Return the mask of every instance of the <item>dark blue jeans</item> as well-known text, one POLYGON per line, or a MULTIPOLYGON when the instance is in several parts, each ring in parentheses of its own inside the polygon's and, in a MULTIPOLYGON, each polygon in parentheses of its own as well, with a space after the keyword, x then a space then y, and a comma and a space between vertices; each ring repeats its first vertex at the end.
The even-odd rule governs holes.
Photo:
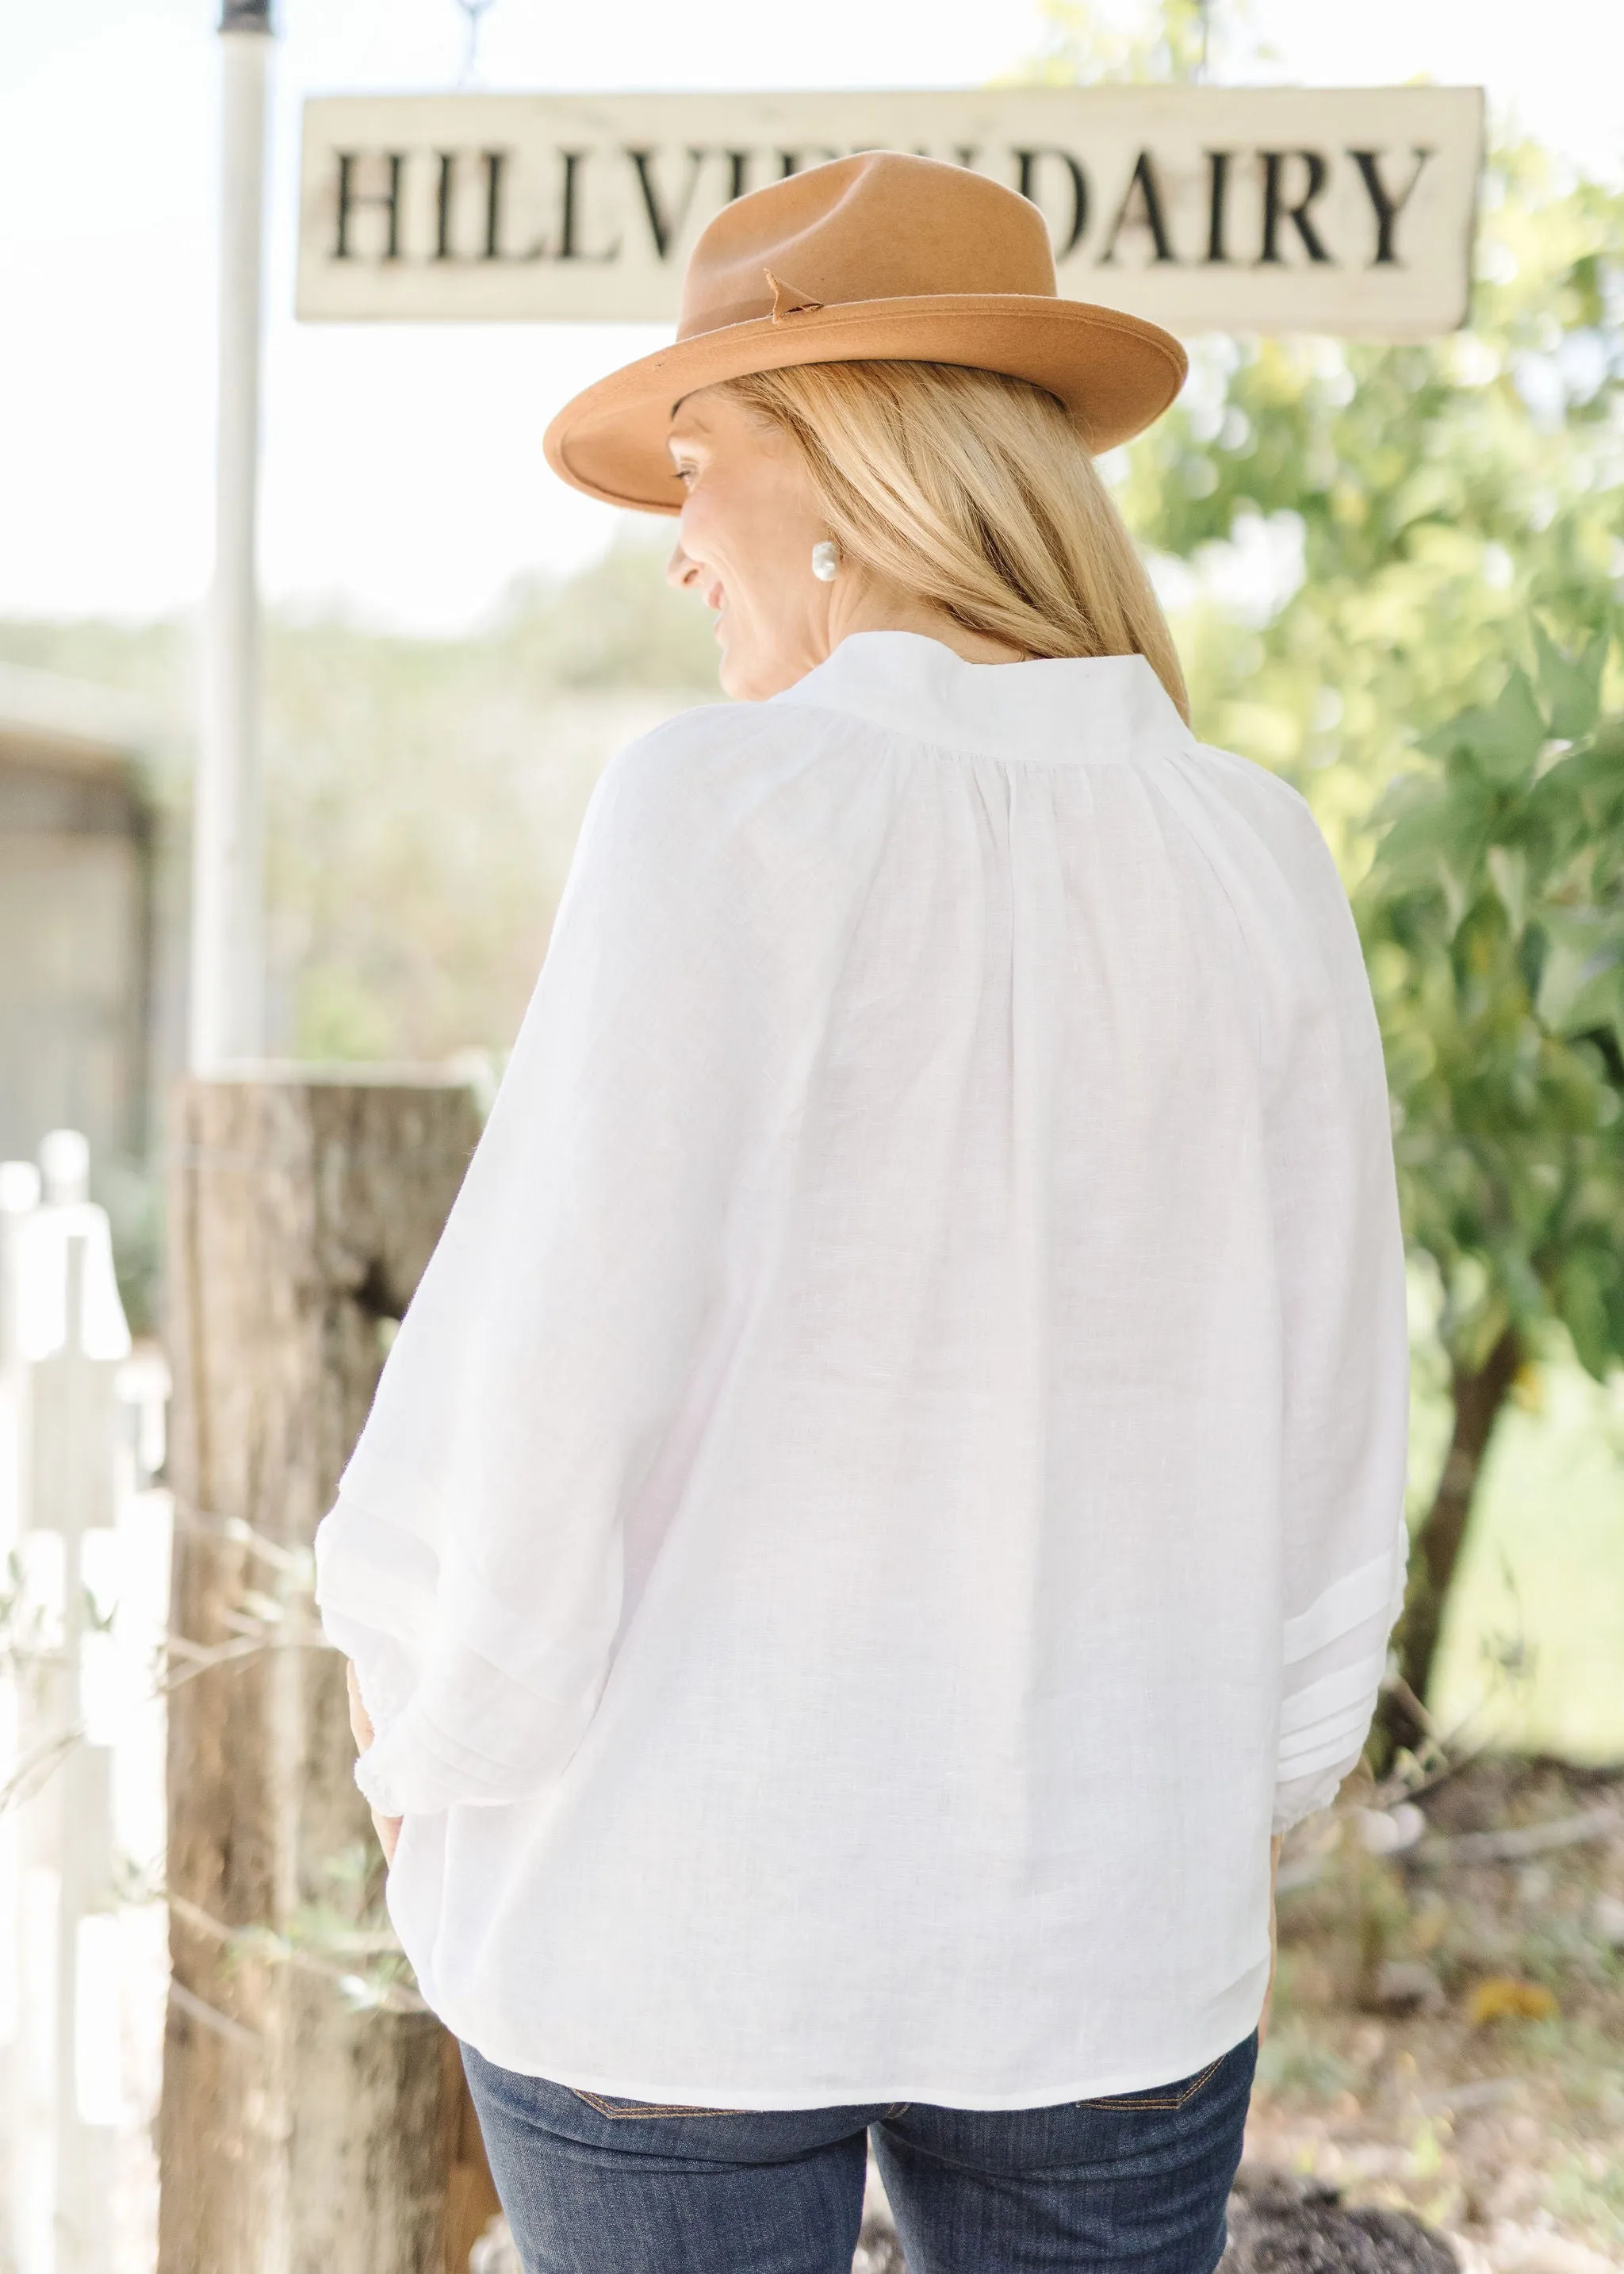
POLYGON ((673 2109, 572 2089, 498 2068, 465 2044, 462 2053, 496 2182, 526 2274, 849 2274, 859 2233, 870 2134, 911 2274, 1214 2274, 1226 2244, 1225 2202, 1238 2164, 1258 2047, 1256 2030, 1214 2063, 1162 2087, 1050 2106, 994 2112, 908 2103, 765 2112, 673 2109))

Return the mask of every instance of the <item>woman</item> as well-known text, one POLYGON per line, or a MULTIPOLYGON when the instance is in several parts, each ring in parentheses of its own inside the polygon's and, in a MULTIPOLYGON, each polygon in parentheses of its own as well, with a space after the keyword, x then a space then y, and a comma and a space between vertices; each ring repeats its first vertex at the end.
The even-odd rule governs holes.
POLYGON ((671 576, 715 610, 730 706, 688 712, 617 757, 594 795, 542 976, 497 1104, 318 1546, 327 1630, 357 1668, 362 1783, 394 1853, 389 1907, 427 1998, 460 2037, 508 2217, 530 2274, 846 2274, 871 2133, 913 2274, 1078 2269, 1208 2274, 1219 2258, 1273 1958, 1271 1855, 1358 1758, 1402 1585, 1406 1373, 1402 1265, 1380 1051, 1353 926, 1331 859, 1303 802, 1265 772, 1194 741, 1172 642, 1090 457, 1165 408, 1184 370, 1176 343, 1132 318, 1058 300, 1043 223, 1030 204, 967 171, 884 153, 829 163, 729 207, 695 250, 677 345, 588 389, 548 431, 553 468, 593 494, 680 517, 671 576))

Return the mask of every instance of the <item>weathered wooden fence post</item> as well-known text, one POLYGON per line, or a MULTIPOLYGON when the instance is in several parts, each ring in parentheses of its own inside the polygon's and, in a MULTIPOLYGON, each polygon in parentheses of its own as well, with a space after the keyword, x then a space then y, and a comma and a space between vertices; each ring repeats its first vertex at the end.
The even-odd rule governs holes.
POLYGON ((360 2011, 338 1977, 365 1970, 357 1931, 371 1826, 353 1781, 342 1661, 319 1642, 309 1592, 311 1540, 369 1406, 388 1331, 416 1285, 460 1182, 479 1126, 471 1097, 450 1081, 321 1081, 300 1073, 184 1082, 175 1095, 170 1128, 169 1341, 175 1389, 170 1470, 177 1496, 170 1679, 197 1668, 169 1699, 169 1878, 173 1969, 161 2118, 160 2274, 458 2274, 494 2202, 453 2044, 432 2016, 393 2004, 360 2011))

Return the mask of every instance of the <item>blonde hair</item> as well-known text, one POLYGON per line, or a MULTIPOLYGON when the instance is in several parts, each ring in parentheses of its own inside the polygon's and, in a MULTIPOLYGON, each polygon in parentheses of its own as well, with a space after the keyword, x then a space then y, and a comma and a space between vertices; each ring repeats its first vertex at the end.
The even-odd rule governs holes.
POLYGON ((1147 576, 1080 432, 1058 400, 1032 383, 978 369, 929 362, 873 360, 801 365, 726 380, 715 388, 786 430, 801 449, 833 534, 850 558, 944 610, 956 624, 1042 658, 1144 655, 1186 721, 1188 696, 1174 643, 1147 576))

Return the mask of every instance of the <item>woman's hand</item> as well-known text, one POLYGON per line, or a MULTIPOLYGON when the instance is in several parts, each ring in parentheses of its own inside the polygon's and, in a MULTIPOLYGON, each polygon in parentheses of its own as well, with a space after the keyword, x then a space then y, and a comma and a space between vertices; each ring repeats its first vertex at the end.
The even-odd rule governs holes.
MULTIPOLYGON (((347 1660, 346 1668, 350 1720, 358 1754, 364 1754, 373 1742, 374 1731, 361 1696, 354 1664, 347 1660)), ((393 1864, 402 1821, 401 1818, 386 1817, 372 1810, 372 1820, 387 1864, 393 1864)))
POLYGON ((1270 1969, 1263 2005, 1258 2025, 1259 2042, 1260 2045, 1267 2036, 1277 1953, 1277 1931, 1274 1888, 1283 1838, 1281 1834, 1271 1837, 1270 1969))

